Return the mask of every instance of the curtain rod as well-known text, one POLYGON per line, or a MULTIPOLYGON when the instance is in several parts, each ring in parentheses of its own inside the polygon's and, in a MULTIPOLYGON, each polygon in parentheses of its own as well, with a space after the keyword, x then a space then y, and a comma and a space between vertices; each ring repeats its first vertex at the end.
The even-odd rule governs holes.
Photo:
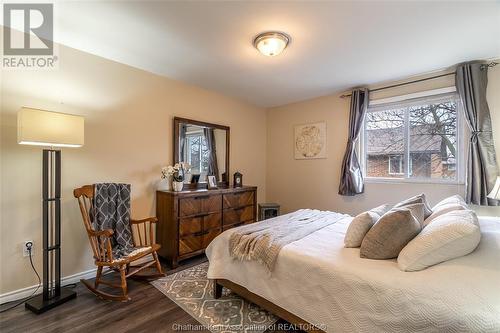
MULTIPOLYGON (((374 92, 378 91, 392 88, 406 85, 410 84, 417 83, 442 77, 453 75, 457 75, 455 70, 454 72, 443 74, 433 76, 416 80, 406 82, 382 87, 374 89, 370 89, 369 92, 374 92)), ((499 64, 495 62, 491 62, 487 64, 482 65, 488 67, 493 67, 499 64)), ((347 93, 349 94, 343 94, 339 97, 341 98, 351 97, 352 93, 347 93)))

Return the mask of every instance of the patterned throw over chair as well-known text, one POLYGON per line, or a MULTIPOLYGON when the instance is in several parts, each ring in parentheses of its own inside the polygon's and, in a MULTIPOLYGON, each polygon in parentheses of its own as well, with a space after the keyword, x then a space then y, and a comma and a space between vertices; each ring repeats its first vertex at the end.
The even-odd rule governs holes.
POLYGON ((156 251, 162 246, 155 244, 155 235, 153 226, 157 223, 157 217, 152 217, 140 220, 130 219, 130 184, 123 184, 103 183, 105 184, 86 185, 80 188, 75 189, 73 193, 78 200, 84 223, 87 232, 97 268, 96 280, 93 284, 85 280, 79 280, 96 295, 105 299, 123 301, 129 301, 126 278, 151 279, 164 276, 156 251), (120 273, 121 284, 114 284, 102 279, 103 270, 104 266, 120 273), (121 294, 110 294, 97 289, 102 284, 114 288, 121 288, 121 294), (157 274, 137 274, 151 265, 156 265, 157 274), (132 265, 133 261, 152 255, 152 260, 143 259, 140 264, 132 265))

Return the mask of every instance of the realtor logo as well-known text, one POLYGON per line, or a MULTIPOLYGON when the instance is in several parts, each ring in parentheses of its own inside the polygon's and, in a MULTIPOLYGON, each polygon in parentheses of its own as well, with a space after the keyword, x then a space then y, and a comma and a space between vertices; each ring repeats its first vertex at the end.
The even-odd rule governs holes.
POLYGON ((16 69, 37 69, 46 68, 50 69, 54 68, 57 58, 54 54, 54 12, 52 3, 12 3, 3 5, 3 52, 2 67, 16 69))

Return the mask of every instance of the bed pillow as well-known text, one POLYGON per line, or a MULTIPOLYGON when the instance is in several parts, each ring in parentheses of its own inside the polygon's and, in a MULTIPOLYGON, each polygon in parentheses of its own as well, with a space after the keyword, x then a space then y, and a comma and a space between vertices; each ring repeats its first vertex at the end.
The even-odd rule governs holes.
POLYGON ((354 217, 348 228, 344 239, 344 243, 346 248, 352 248, 359 247, 362 241, 366 234, 370 229, 378 220, 383 215, 390 210, 391 206, 389 205, 382 205, 362 213, 354 217))
POLYGON ((406 205, 420 203, 424 205, 424 220, 432 214, 432 210, 429 205, 424 194, 423 193, 407 199, 396 204, 393 208, 396 208, 406 206, 406 205))
POLYGON ((389 259, 398 257, 399 253, 406 245, 413 238, 420 232, 424 213, 424 205, 420 203, 398 208, 393 208, 379 219, 367 233, 362 242, 360 249, 360 257, 371 259, 389 259))
POLYGON ((476 214, 470 210, 455 210, 442 215, 436 218, 412 240, 406 245, 400 253, 397 260, 399 268, 404 271, 418 271, 439 263, 469 254, 476 248, 480 241, 481 235, 479 224, 476 214))
POLYGON ((453 195, 442 200, 435 205, 432 209, 433 211, 441 206, 445 205, 454 204, 458 204, 462 205, 467 206, 467 205, 463 198, 459 195, 453 195))
POLYGON ((453 195, 442 200, 438 203, 432 208, 433 213, 429 217, 425 219, 423 227, 426 227, 430 223, 436 218, 451 211, 458 210, 463 210, 468 209, 468 205, 467 205, 462 197, 458 195, 453 195))
POLYGON ((442 204, 433 208, 433 213, 427 218, 424 221, 423 227, 425 227, 438 217, 448 213, 452 211, 459 210, 467 210, 468 206, 464 203, 458 203, 451 202, 443 204, 442 204))

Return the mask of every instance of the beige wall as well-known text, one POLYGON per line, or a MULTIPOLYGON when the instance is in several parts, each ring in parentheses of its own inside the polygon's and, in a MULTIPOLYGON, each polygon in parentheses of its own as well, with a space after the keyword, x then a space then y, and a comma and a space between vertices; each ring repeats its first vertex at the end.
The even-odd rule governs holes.
MULTIPOLYGON (((342 159, 344 154, 347 137, 349 105, 349 98, 342 99, 336 94, 284 106, 273 108, 268 111, 267 180, 267 200, 281 203, 284 213, 300 208, 314 208, 331 210, 355 214, 385 202, 394 203, 406 197, 423 192, 426 193, 431 203, 435 203, 445 197, 454 194, 464 195, 464 185, 411 184, 381 183, 366 183, 364 194, 353 197, 338 196, 338 190, 342 159), (293 156, 293 125, 327 121, 327 159, 295 160, 293 156)), ((497 155, 500 156, 500 65, 490 71, 489 78, 488 97, 494 125, 497 155)), ((382 98, 454 85, 452 76, 415 85, 382 91, 372 96, 375 98, 382 98)), ((480 212, 488 214, 500 215, 499 208, 491 208, 480 212)))
POLYGON ((171 80, 72 49, 60 46, 60 69, 53 71, 5 71, 1 73, 1 157, 0 294, 35 284, 36 280, 30 268, 28 259, 22 257, 22 245, 25 240, 35 240, 35 265, 41 272, 41 148, 17 145, 16 140, 16 113, 22 105, 85 116, 85 147, 77 149, 62 149, 62 182, 63 186, 62 215, 62 245, 63 277, 93 268, 93 262, 76 201, 72 196, 72 189, 85 184, 107 181, 132 183, 132 216, 137 217, 150 216, 155 213, 155 182, 159 179, 160 167, 172 162, 172 117, 178 116, 227 125, 231 127, 231 173, 239 169, 245 176, 245 183, 258 185, 258 201, 265 201, 266 114, 264 110, 218 94, 171 80))

